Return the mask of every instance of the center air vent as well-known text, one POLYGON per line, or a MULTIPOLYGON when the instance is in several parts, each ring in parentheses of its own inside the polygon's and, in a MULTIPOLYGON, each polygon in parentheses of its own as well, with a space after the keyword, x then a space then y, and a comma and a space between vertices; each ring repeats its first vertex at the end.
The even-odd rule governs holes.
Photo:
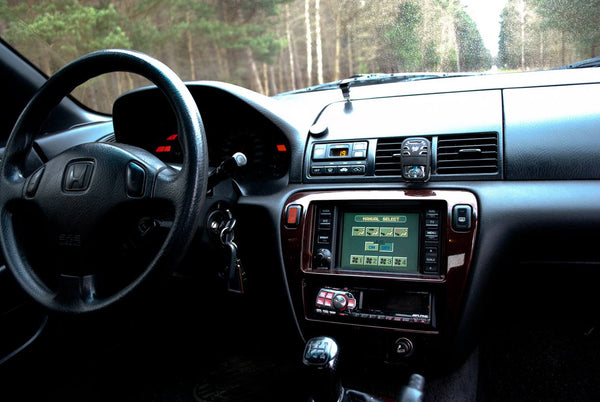
POLYGON ((449 175, 494 174, 498 173, 498 146, 497 133, 478 133, 474 134, 452 135, 439 136, 437 146, 437 166, 436 173, 439 175, 449 175))
MULTIPOLYGON (((495 131, 487 133, 454 134, 425 137, 432 141, 435 161, 433 166, 432 179, 445 180, 444 176, 456 175, 461 176, 482 175, 499 175, 499 160, 498 135, 495 131)), ((375 163, 375 176, 401 176, 401 167, 400 162, 401 144, 406 137, 380 138, 377 144, 375 163)))

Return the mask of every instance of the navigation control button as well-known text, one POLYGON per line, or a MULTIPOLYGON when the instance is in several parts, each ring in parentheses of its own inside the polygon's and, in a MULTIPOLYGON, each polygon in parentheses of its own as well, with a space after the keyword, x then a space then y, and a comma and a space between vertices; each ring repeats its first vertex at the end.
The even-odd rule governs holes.
POLYGON ((427 246, 425 250, 426 254, 429 255, 437 255, 437 247, 431 246, 427 246))
POLYGON ((425 260, 426 264, 436 264, 437 262, 437 256, 431 255, 426 255, 425 260))
POLYGON ((427 209, 426 212, 426 218, 435 218, 435 219, 439 218, 439 213, 437 210, 433 209, 427 209))
POLYGON ((318 243, 327 244, 331 243, 330 242, 330 238, 329 235, 319 235, 318 238, 318 243))
POLYGON ((426 264, 424 270, 425 273, 438 273, 438 269, 437 264, 426 264))
POLYGON ((426 226, 429 227, 437 227, 439 224, 439 220, 437 219, 426 219, 426 226))
POLYGON ((425 235, 426 240, 429 241, 437 241, 439 237, 439 231, 437 230, 426 230, 425 235))

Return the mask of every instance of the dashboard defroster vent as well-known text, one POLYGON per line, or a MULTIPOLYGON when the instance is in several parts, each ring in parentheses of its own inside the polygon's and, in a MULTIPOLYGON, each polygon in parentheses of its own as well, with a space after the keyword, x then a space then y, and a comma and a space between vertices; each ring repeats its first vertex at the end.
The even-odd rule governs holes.
POLYGON ((438 136, 437 149, 437 166, 436 173, 439 175, 449 175, 494 174, 498 173, 498 137, 497 133, 474 133, 476 134, 444 135, 438 136))

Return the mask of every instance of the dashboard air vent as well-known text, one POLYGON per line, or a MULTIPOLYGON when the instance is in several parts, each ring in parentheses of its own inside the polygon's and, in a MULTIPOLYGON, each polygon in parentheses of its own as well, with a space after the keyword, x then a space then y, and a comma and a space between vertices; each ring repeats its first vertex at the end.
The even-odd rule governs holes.
POLYGON ((442 135, 438 137, 437 150, 437 165, 436 174, 441 175, 490 174, 494 174, 498 173, 498 138, 497 133, 476 133, 474 134, 450 135, 442 135))
POLYGON ((401 153, 401 145, 404 139, 405 138, 383 138, 378 140, 377 144, 375 162, 375 175, 401 175, 401 171, 400 158, 393 155, 401 153))

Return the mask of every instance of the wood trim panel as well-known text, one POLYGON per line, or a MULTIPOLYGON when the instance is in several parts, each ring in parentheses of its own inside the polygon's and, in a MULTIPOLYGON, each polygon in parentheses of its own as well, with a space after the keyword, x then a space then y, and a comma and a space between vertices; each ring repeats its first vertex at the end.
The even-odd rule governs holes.
MULTIPOLYGON (((300 192, 288 197, 281 215, 282 240, 285 268, 293 301, 301 323, 319 321, 308 317, 307 310, 314 306, 305 305, 303 290, 306 281, 321 281, 325 285, 332 281, 339 282, 347 278, 353 282, 364 280, 385 288, 388 285, 400 285, 409 289, 435 289, 438 318, 436 328, 426 332, 433 334, 445 334, 452 333, 457 321, 472 259, 478 224, 478 206, 476 197, 472 192, 460 190, 362 190, 360 191, 334 191, 300 192), (440 257, 440 273, 436 275, 426 274, 408 274, 357 272, 342 271, 334 269, 326 271, 312 269, 312 250, 315 233, 316 207, 320 202, 332 205, 354 203, 395 203, 400 210, 404 205, 426 204, 433 201, 446 205, 446 217, 442 216, 442 251, 440 257), (452 230, 452 210, 455 205, 469 205, 472 209, 472 225, 469 231, 460 232, 452 230), (289 205, 302 205, 302 215, 298 227, 286 227, 285 212, 289 205)), ((400 323, 394 330, 412 332, 413 328, 403 328, 400 323)), ((378 326, 374 324, 367 327, 378 326)))

